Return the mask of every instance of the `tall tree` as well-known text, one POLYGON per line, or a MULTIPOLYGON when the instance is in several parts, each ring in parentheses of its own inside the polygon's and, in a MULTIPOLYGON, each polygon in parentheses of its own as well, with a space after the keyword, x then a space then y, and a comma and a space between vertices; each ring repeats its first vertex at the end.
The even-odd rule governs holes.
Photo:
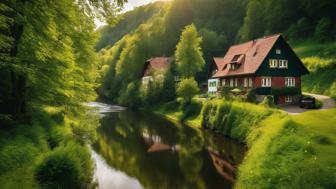
POLYGON ((185 27, 180 38, 180 40, 176 47, 175 57, 176 57, 177 66, 177 70, 182 77, 193 77, 197 74, 196 73, 201 71, 205 63, 204 59, 203 58, 203 54, 201 48, 202 39, 199 35, 196 28, 193 24, 190 25, 185 27))

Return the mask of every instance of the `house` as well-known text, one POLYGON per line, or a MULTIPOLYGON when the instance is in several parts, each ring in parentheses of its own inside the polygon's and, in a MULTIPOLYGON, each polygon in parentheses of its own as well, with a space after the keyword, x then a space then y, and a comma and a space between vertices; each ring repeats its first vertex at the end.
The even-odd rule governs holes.
POLYGON ((169 57, 155 57, 146 61, 141 75, 142 79, 142 84, 148 84, 149 82, 154 80, 154 78, 155 74, 162 73, 169 69, 172 64, 174 60, 173 58, 169 57))
POLYGON ((270 95, 274 96, 275 103, 280 104, 289 104, 296 103, 301 95, 301 76, 310 73, 292 49, 281 35, 278 34, 257 39, 244 43, 236 45, 230 47, 226 54, 223 58, 214 58, 214 67, 211 78, 208 81, 208 88, 210 93, 218 92, 221 87, 225 86, 233 88, 239 88, 247 92, 250 90, 254 89, 257 95, 257 98, 260 102, 265 96, 270 95))

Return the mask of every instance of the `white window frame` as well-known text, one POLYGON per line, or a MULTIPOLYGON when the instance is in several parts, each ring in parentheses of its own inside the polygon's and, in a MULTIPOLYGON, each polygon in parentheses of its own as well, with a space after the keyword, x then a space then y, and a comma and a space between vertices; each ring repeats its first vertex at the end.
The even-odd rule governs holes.
POLYGON ((285 80, 285 86, 288 87, 295 87, 296 84, 295 77, 286 77, 285 80))
POLYGON ((288 68, 288 60, 279 60, 279 68, 288 68))
POLYGON ((249 78, 245 77, 244 80, 244 87, 248 87, 249 85, 249 78))
POLYGON ((281 49, 276 49, 276 54, 281 54, 281 49))
POLYGON ((262 80, 261 86, 264 87, 271 87, 272 85, 272 78, 270 77, 262 77, 262 78, 261 82, 262 80))
POLYGON ((239 86, 238 85, 238 78, 235 78, 235 87, 239 86))
POLYGON ((232 78, 230 78, 230 87, 234 87, 234 79, 232 78))
POLYGON ((249 79, 248 86, 251 87, 253 86, 253 82, 252 77, 250 77, 249 76, 248 81, 249 79))
POLYGON ((269 59, 269 64, 270 68, 278 68, 278 60, 276 59, 269 59))
POLYGON ((292 103, 293 101, 293 96, 285 96, 285 102, 288 103, 292 103))

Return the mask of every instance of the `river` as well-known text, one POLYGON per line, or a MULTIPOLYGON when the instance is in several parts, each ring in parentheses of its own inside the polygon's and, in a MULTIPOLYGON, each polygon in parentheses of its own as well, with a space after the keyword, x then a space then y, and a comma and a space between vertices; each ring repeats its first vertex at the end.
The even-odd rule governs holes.
POLYGON ((208 131, 203 131, 189 127, 185 125, 173 123, 163 118, 148 112, 131 111, 120 107, 99 103, 92 103, 89 105, 98 107, 101 113, 101 127, 97 129, 98 138, 97 142, 92 145, 93 157, 96 163, 96 167, 95 176, 98 182, 100 189, 232 189, 236 178, 237 167, 242 160, 246 151, 245 146, 241 144, 208 131))

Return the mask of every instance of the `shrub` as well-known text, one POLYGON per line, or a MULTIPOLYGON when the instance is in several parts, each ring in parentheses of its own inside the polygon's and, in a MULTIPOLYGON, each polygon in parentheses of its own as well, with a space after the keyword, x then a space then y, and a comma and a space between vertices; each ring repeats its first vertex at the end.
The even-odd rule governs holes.
POLYGON ((201 112, 202 119, 201 124, 203 128, 207 128, 208 126, 211 115, 210 113, 213 107, 213 104, 210 102, 208 102, 204 104, 201 112))
POLYGON ((200 102, 194 101, 189 104, 187 104, 181 109, 183 110, 183 114, 181 118, 181 121, 183 121, 187 119, 188 118, 192 117, 196 117, 200 112, 202 107, 202 103, 200 102))
POLYGON ((230 99, 230 93, 232 89, 232 87, 224 86, 221 88, 222 97, 224 97, 226 99, 230 99))
POLYGON ((266 95, 261 103, 263 105, 267 107, 275 107, 274 101, 274 97, 269 95, 267 97, 266 95))
POLYGON ((257 101, 256 93, 254 89, 252 90, 250 90, 247 95, 246 98, 246 100, 247 102, 256 103, 257 101))
POLYGON ((185 103, 190 103, 192 99, 199 91, 199 89, 197 83, 193 78, 188 78, 190 79, 184 79, 178 84, 177 88, 177 92, 178 96, 182 97, 185 103))
POLYGON ((42 188, 46 188, 50 189, 57 188, 67 189, 78 188, 87 188, 91 185, 92 181, 93 171, 92 161, 90 156, 90 152, 84 147, 78 145, 72 144, 65 147, 59 147, 49 154, 43 158, 41 162, 38 165, 35 171, 35 178, 42 188))

